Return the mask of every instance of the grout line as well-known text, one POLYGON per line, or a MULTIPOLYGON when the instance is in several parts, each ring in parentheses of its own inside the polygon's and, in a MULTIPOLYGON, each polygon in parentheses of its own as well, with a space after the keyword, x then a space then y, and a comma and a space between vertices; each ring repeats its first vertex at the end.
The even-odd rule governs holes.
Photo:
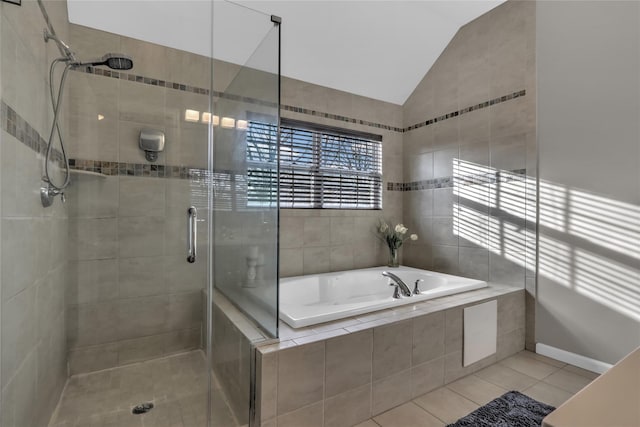
MULTIPOLYGON (((445 426, 450 424, 452 424, 448 422, 437 416, 429 411, 425 408, 420 405, 416 402, 414 402, 415 398, 414 400, 410 401, 427 413, 445 424, 445 426)), ((440 389, 438 389, 431 391, 433 392, 440 389)), ((444 388, 444 387, 445 386, 441 387, 444 388)))
MULTIPOLYGON (((507 369, 521 375, 523 375, 537 382, 541 381, 528 375, 522 373, 507 366, 500 364, 501 360, 480 370, 472 374, 475 375, 482 370, 498 365, 500 365, 500 369, 501 368, 507 369)), ((497 384, 489 379, 478 376, 478 378, 479 378, 492 384, 499 387, 504 389, 504 387, 498 384, 497 384)))
MULTIPOLYGON (((460 396, 466 400, 470 402, 479 406, 480 407, 484 405, 480 403, 475 401, 474 401, 455 390, 450 388, 449 385, 453 383, 453 382, 442 386, 448 389, 450 391, 460 396)), ((457 381, 468 376, 474 375, 472 374, 471 374, 464 377, 462 377, 456 380, 457 381)), ((503 388, 496 385, 497 388, 503 389, 503 388)))

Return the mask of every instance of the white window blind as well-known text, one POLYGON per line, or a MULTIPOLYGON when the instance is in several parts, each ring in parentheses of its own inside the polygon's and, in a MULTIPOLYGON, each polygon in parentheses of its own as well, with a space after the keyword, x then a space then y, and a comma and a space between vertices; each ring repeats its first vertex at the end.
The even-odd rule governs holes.
MULTIPOLYGON (((373 209, 382 209, 381 136, 283 119, 281 129, 280 152, 280 176, 279 181, 280 207, 285 208, 373 209)), ((247 135, 247 157, 248 163, 247 188, 248 206, 268 206, 274 204, 276 196, 275 183, 277 132, 277 125, 250 120, 247 135)))

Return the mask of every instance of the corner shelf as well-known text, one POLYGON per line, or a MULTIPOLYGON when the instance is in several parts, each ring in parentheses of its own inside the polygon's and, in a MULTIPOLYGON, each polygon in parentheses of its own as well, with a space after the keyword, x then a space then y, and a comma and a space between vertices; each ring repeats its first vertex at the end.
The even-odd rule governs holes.
POLYGON ((80 177, 80 176, 93 177, 104 179, 106 179, 108 176, 104 174, 98 172, 86 171, 83 170, 71 169, 70 172, 73 175, 80 177))

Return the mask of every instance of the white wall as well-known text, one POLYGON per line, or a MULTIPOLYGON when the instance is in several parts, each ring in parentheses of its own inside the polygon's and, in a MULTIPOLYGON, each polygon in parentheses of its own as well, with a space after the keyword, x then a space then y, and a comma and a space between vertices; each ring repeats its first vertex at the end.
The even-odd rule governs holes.
POLYGON ((638 2, 590 1, 538 2, 537 16, 538 118, 540 197, 540 224, 537 321, 536 328, 537 342, 604 362, 613 364, 640 344, 640 134, 639 130, 640 104, 640 7, 638 2))

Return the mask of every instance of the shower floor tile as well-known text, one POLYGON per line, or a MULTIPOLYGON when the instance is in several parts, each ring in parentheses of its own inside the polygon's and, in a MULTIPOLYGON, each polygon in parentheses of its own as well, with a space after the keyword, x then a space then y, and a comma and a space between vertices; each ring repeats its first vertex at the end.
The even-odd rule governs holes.
MULTIPOLYGON (((201 350, 94 373, 78 375, 70 377, 49 427, 205 427, 207 408, 207 378, 205 357, 201 350), (153 402, 154 408, 146 414, 135 415, 131 412, 133 407, 146 402, 153 402)), ((236 427, 238 424, 228 406, 216 381, 214 379, 212 427, 236 427)))

